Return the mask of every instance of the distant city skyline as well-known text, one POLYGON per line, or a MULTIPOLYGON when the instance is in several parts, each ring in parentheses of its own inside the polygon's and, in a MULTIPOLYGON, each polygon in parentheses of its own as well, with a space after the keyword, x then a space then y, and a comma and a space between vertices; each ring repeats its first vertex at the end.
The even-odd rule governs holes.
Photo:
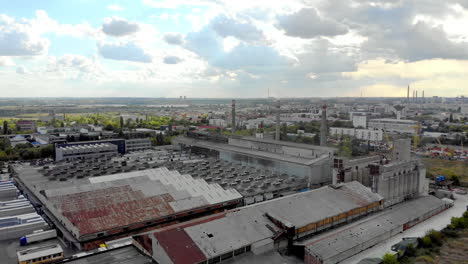
POLYGON ((407 97, 407 86, 428 98, 433 96, 454 97, 468 94, 468 47, 466 25, 468 21, 468 2, 464 0, 437 1, 433 0, 384 0, 380 1, 364 0, 302 0, 280 1, 177 0, 97 1, 86 0, 50 1, 19 0, 2 2, 0 12, 0 91, 3 97, 127 97, 208 98, 323 97, 407 97))

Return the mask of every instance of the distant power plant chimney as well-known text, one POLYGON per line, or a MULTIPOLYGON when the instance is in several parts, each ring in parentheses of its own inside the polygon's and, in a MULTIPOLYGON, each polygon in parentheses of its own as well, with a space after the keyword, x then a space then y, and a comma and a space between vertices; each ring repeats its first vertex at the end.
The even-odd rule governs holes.
POLYGON ((280 100, 277 100, 276 103, 276 109, 277 107, 276 116, 276 131, 275 140, 280 141, 280 111, 280 100))
POLYGON ((424 104, 425 103, 425 99, 424 90, 422 92, 422 103, 424 104))
POLYGON ((326 105, 325 103, 322 107, 321 119, 320 136, 320 145, 322 146, 326 146, 326 140, 327 126, 326 105))
POLYGON ((415 103, 418 103, 418 92, 416 89, 415 94, 415 103))
POLYGON ((236 117, 235 105, 236 101, 234 100, 232 100, 232 128, 231 130, 233 135, 236 129, 236 121, 235 117, 236 117))

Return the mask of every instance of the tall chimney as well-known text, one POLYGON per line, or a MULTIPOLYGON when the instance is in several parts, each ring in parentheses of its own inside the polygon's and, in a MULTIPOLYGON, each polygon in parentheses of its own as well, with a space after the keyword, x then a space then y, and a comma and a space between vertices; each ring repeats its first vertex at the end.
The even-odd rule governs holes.
POLYGON ((410 102, 410 96, 409 95, 410 91, 410 87, 408 84, 407 93, 407 104, 411 103, 410 102))
POLYGON ((326 108, 327 108, 325 103, 322 107, 321 119, 320 136, 320 145, 322 146, 326 146, 326 141, 327 125, 326 108))
POLYGON ((280 100, 277 100, 276 103, 276 109, 277 107, 276 116, 276 132, 275 139, 276 141, 280 141, 280 109, 280 100))
POLYGON ((424 104, 425 103, 425 99, 424 90, 422 92, 422 103, 424 104))
POLYGON ((233 135, 236 129, 236 121, 235 116, 236 118, 235 105, 236 101, 234 100, 232 100, 232 128, 231 130, 233 135))
POLYGON ((415 94, 415 103, 418 103, 418 92, 416 89, 415 94))

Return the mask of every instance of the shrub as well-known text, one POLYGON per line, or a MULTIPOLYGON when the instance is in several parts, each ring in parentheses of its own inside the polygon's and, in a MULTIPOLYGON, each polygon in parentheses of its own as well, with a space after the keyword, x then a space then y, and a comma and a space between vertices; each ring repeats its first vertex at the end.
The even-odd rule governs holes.
POLYGON ((424 248, 428 248, 432 247, 432 242, 429 236, 425 235, 427 236, 425 236, 417 239, 420 241, 418 241, 420 246, 424 248))
POLYGON ((405 252, 405 256, 411 257, 415 256, 416 252, 416 251, 415 247, 411 244, 409 244, 406 248, 405 252))
POLYGON ((447 227, 449 228, 445 228, 441 231, 444 236, 452 238, 455 238, 459 236, 457 232, 454 230, 452 230, 456 228, 452 228, 452 224, 451 224, 447 227))
POLYGON ((427 235, 430 239, 433 245, 442 246, 443 242, 443 237, 442 233, 434 230, 430 230, 427 234, 427 235))
POLYGON ((399 263, 395 256, 389 253, 387 253, 383 256, 382 260, 382 263, 385 264, 397 264, 399 263))

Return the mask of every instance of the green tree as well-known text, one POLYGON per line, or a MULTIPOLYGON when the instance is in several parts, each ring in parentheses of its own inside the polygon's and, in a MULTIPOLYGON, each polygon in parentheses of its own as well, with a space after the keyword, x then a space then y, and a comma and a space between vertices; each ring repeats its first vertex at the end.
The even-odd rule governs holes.
POLYGON ((121 115, 119 121, 120 121, 119 125, 120 123, 120 128, 123 128, 124 126, 124 120, 122 116, 121 115))
POLYGON ((347 137, 345 137, 338 145, 338 155, 344 157, 351 157, 352 155, 352 145, 351 140, 347 137))
POLYGON ((5 121, 3 121, 3 134, 8 134, 8 123, 5 119, 5 121))
POLYGON ((385 264, 397 264, 399 263, 396 257, 393 255, 389 253, 386 253, 382 258, 382 263, 385 264))

